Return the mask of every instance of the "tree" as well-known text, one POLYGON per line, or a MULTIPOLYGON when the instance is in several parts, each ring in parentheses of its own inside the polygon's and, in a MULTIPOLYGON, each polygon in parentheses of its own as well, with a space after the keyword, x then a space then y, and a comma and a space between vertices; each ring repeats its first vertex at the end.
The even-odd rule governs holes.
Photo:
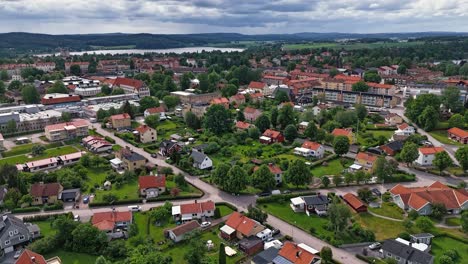
POLYGON ((367 92, 369 90, 369 86, 363 81, 359 81, 355 83, 352 86, 352 91, 361 92, 367 92))
POLYGON ((464 146, 459 148, 458 148, 456 152, 455 153, 455 157, 464 171, 467 171, 468 169, 468 146, 464 146))
POLYGON ((356 104, 355 107, 355 111, 359 120, 363 120, 367 115, 368 114, 367 109, 364 105, 360 104, 356 104))
POLYGON ((365 179, 365 175, 364 171, 360 170, 358 171, 354 174, 356 183, 359 184, 365 179))
POLYGON ((4 94, 6 91, 6 87, 3 81, 0 80, 0 95, 4 95, 4 94))
POLYGON ((245 121, 245 117, 243 111, 237 111, 236 118, 237 121, 245 121))
POLYGON ((279 111, 278 116, 278 123, 281 127, 281 129, 285 129, 286 127, 287 126, 291 124, 294 125, 296 124, 296 120, 294 111, 293 107, 289 104, 285 104, 279 111))
POLYGON ((339 71, 335 68, 331 69, 329 71, 329 76, 333 78, 334 77, 339 74, 339 71))
POLYGON ((110 95, 112 93, 112 89, 106 84, 105 84, 101 86, 101 93, 105 95, 110 95))
POLYGON ((256 127, 250 127, 248 130, 248 134, 250 138, 254 139, 258 139, 260 136, 260 132, 258 128, 256 127))
POLYGON ((39 93, 34 86, 30 85, 25 85, 22 89, 21 93, 22 95, 23 101, 27 104, 36 104, 40 102, 40 97, 39 93))
POLYGON ((420 216, 416 219, 415 224, 415 226, 419 228, 421 231, 426 232, 430 232, 434 227, 434 225, 432 221, 428 217, 424 216, 420 216))
POLYGON ((441 176, 443 170, 451 166, 452 166, 453 162, 449 155, 444 151, 443 151, 435 154, 435 157, 433 161, 433 165, 437 168, 439 169, 441 176))
POLYGON ((402 161, 406 162, 408 166, 418 158, 419 154, 418 150, 418 146, 414 143, 412 142, 409 142, 405 143, 400 154, 400 159, 401 157, 402 161))
POLYGON ((465 123, 464 118, 462 115, 457 113, 457 114, 452 115, 448 121, 450 127, 464 128, 465 123))
POLYGON ((350 173, 345 173, 344 176, 344 182, 345 182, 348 187, 350 183, 354 181, 354 174, 350 173))
POLYGON ((273 128, 276 128, 278 120, 278 109, 275 107, 274 107, 271 112, 271 114, 270 118, 271 124, 273 128))
POLYGON ((262 133, 266 130, 270 128, 270 121, 268 117, 264 114, 263 114, 259 116, 255 122, 255 125, 260 131, 262 133))
POLYGON ((9 78, 8 74, 6 70, 1 70, 0 73, 0 80, 5 81, 7 81, 9 78))
POLYGON ((187 259, 187 263, 196 264, 202 264, 205 259, 206 248, 201 239, 196 239, 195 237, 191 239, 190 240, 188 249, 184 256, 186 261, 187 259))
POLYGON ((167 95, 162 98, 164 99, 162 99, 165 104, 167 108, 172 109, 180 103, 180 99, 178 97, 169 95, 167 95))
POLYGON ((12 133, 16 132, 17 128, 17 124, 15 120, 13 119, 12 119, 8 121, 7 124, 6 130, 8 134, 12 134, 12 133))
POLYGON ((86 223, 87 224, 80 224, 71 232, 72 238, 71 243, 71 247, 74 252, 82 253, 95 254, 102 251, 107 245, 107 238, 106 234, 90 224, 86 223), (84 240, 87 243, 83 243, 84 240))
POLYGON ((338 136, 334 138, 333 146, 335 154, 336 154, 340 156, 346 154, 349 150, 350 145, 349 142, 349 138, 345 136, 338 136))
POLYGON ((125 94, 125 92, 122 88, 118 87, 114 87, 116 88, 113 88, 111 95, 118 95, 125 94))
POLYGON ((335 115, 334 120, 340 124, 340 127, 348 127, 356 124, 358 120, 358 119, 357 115, 355 111, 340 111, 335 115))
POLYGON ((62 111, 61 116, 62 121, 67 122, 71 121, 71 113, 69 112, 63 112, 62 111))
POLYGON ((461 225, 463 232, 468 233, 468 211, 463 211, 461 215, 461 225))
POLYGON ((443 88, 441 99, 442 97, 442 103, 445 107, 446 108, 451 110, 451 112, 456 113, 460 113, 463 109, 463 104, 461 100, 460 99, 460 89, 456 87, 448 87, 444 89, 443 88))
POLYGON ((220 135, 226 132, 230 131, 232 123, 230 119, 230 112, 221 105, 211 105, 207 110, 204 117, 203 124, 204 128, 209 131, 217 135, 220 135))
POLYGON ((332 179, 333 181, 333 185, 334 183, 337 188, 343 181, 343 177, 341 175, 337 174, 335 176, 334 174, 332 179))
POLYGON ((296 67, 296 63, 292 62, 289 62, 287 65, 287 71, 289 72, 295 69, 296 67))
POLYGON ((304 135, 312 140, 317 140, 318 129, 314 122, 309 122, 309 123, 306 128, 304 132, 304 135))
POLYGON ((238 93, 238 87, 232 84, 228 84, 221 90, 222 96, 226 97, 230 97, 238 93))
POLYGON ((184 73, 181 78, 180 80, 180 84, 181 90, 185 90, 190 88, 191 82, 190 74, 186 73, 184 73))
POLYGON ((8 90, 16 90, 20 89, 22 85, 20 81, 16 80, 13 81, 12 80, 8 86, 8 90))
POLYGON ((227 175, 227 185, 225 190, 232 193, 237 194, 241 191, 245 189, 248 182, 247 181, 247 175, 245 171, 238 165, 234 165, 236 166, 231 167, 228 172, 227 175))
POLYGON ((70 73, 73 75, 77 76, 81 75, 81 70, 80 65, 74 64, 75 65, 71 65, 70 68, 70 73))
POLYGON ((259 208, 258 207, 254 207, 250 204, 247 209, 248 209, 248 213, 247 211, 246 216, 255 220, 261 223, 264 223, 266 220, 268 216, 268 214, 263 211, 259 208))
POLYGON ((107 260, 104 256, 100 255, 102 256, 100 256, 96 259, 95 264, 111 264, 111 262, 107 260))
POLYGON ((209 76, 205 73, 203 73, 198 75, 199 85, 199 89, 203 92, 208 92, 210 89, 210 83, 208 77, 209 76))
POLYGON ((54 82, 54 83, 51 87, 47 89, 47 93, 57 93, 68 94, 68 90, 65 86, 63 82, 59 80, 58 80, 54 82))
POLYGON ((184 117, 185 122, 189 128, 195 129, 199 129, 201 124, 199 118, 192 112, 190 111, 185 114, 185 119, 184 117))
POLYGON ((45 147, 42 145, 34 145, 31 149, 31 151, 32 155, 37 156, 43 154, 45 150, 45 147))
POLYGON ((320 252, 320 257, 321 257, 324 264, 334 263, 333 262, 333 256, 331 248, 327 246, 323 246, 320 252))
POLYGON ((144 112, 146 109, 151 108, 157 107, 160 105, 158 100, 151 96, 145 96, 139 101, 140 107, 140 112, 144 112))
POLYGON ((399 65, 398 70, 397 68, 397 73, 400 74, 406 74, 407 70, 407 67, 404 65, 399 65))
POLYGON ((171 92, 176 90, 177 89, 176 85, 172 79, 172 77, 170 76, 166 76, 163 83, 163 89, 168 92, 171 92))
POLYGON ((333 203, 329 206, 328 211, 328 217, 330 221, 331 228, 332 228, 335 234, 337 234, 343 231, 348 224, 349 221, 351 217, 351 213, 349 209, 346 205, 338 203, 333 203))
POLYGON ((455 262, 450 257, 446 255, 442 255, 441 257, 440 255, 439 262, 441 264, 452 264, 455 262))
POLYGON ((126 114, 130 115, 131 119, 134 119, 135 115, 133 108, 128 101, 124 101, 126 102, 123 104, 121 108, 123 113, 128 113, 126 114))
POLYGON ((433 203, 431 209, 431 216, 438 220, 440 220, 447 214, 447 210, 444 204, 442 203, 433 203))
POLYGON ((370 200, 372 197, 372 192, 368 189, 370 188, 364 187, 366 188, 361 188, 357 190, 358 197, 363 201, 370 201, 370 200))
POLYGON ((304 161, 297 159, 292 162, 289 166, 288 170, 285 172, 284 177, 286 181, 287 182, 296 186, 296 188, 300 185, 308 185, 312 177, 312 175, 308 167, 304 162, 304 161))
POLYGON ((272 173, 267 165, 261 165, 257 170, 256 169, 252 175, 252 177, 251 182, 254 187, 262 190, 265 191, 271 190, 276 184, 276 182, 273 173, 272 173))
POLYGON ((156 128, 159 123, 160 119, 160 118, 159 114, 154 114, 152 115, 146 116, 144 120, 145 124, 152 128, 156 128))
POLYGON ((376 71, 366 71, 364 75, 364 81, 367 82, 380 83, 381 79, 381 78, 376 71))
POLYGON ((329 177, 325 175, 321 177, 321 182, 325 188, 327 188, 331 182, 330 181, 329 177))
POLYGON ((139 245, 130 252, 129 257, 125 261, 125 263, 132 264, 168 264, 172 263, 172 258, 169 256, 165 256, 161 253, 155 248, 154 249, 153 243, 145 243, 139 245))
POLYGON ((218 259, 218 264, 226 264, 226 258, 225 247, 224 243, 220 243, 218 259))
POLYGON ((380 181, 384 181, 388 178, 392 176, 396 169, 396 166, 388 161, 384 157, 380 157, 379 156, 375 162, 375 166, 374 173, 378 178, 380 181))
POLYGON ((284 131, 284 133, 285 139, 291 142, 297 137, 297 130, 295 126, 296 125, 289 124, 291 125, 287 125, 284 131))
POLYGON ((226 189, 228 181, 227 179, 227 175, 230 169, 230 167, 228 164, 224 163, 220 163, 219 165, 215 167, 211 174, 211 181, 216 184, 220 186, 222 189, 226 189))
POLYGON ((288 95, 285 91, 280 90, 275 93, 275 100, 277 103, 281 103, 290 101, 290 99, 288 95))
POLYGON ((418 118, 418 124, 422 126, 424 130, 429 131, 433 130, 437 125, 439 118, 439 113, 431 106, 427 106, 418 118))

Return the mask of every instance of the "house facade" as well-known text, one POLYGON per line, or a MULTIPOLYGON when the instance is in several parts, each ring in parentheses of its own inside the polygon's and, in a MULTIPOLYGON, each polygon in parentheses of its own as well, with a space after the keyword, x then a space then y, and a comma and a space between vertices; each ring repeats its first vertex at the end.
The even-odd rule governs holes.
POLYGON ((447 130, 449 140, 450 139, 456 141, 462 144, 468 144, 468 131, 463 130, 459 128, 453 127, 455 128, 449 128, 451 129, 447 130))
POLYGON ((261 144, 270 144, 284 142, 284 136, 278 131, 273 130, 271 129, 267 129, 262 135, 259 139, 261 144))
POLYGON ((389 239, 384 241, 382 245, 382 249, 381 258, 391 258, 396 260, 398 264, 434 264, 434 257, 430 254, 426 252, 417 249, 411 246, 393 239, 389 239))
POLYGON ((4 253, 14 252, 15 247, 29 243, 33 238, 29 228, 23 221, 16 217, 10 214, 3 214, 0 219, 0 249, 2 252, 1 256, 4 253))
POLYGON ((146 125, 141 125, 134 130, 138 131, 138 135, 139 139, 140 142, 145 143, 156 142, 157 138, 157 133, 156 129, 154 129, 146 125))
POLYGON ((119 129, 131 128, 131 118, 129 114, 125 113, 121 114, 113 115, 109 118, 112 129, 120 130, 119 129))
POLYGON ((398 130, 394 132, 398 135, 403 135, 408 136, 413 135, 415 132, 415 128, 411 126, 410 126, 406 123, 402 123, 402 124, 397 126, 398 130))
POLYGON ((319 159, 323 158, 325 152, 324 147, 320 144, 316 142, 308 141, 306 140, 302 145, 301 147, 297 147, 293 150, 296 155, 300 155, 306 157, 311 157, 319 159))
POLYGON ((39 160, 28 162, 24 165, 23 169, 24 171, 35 172, 48 170, 55 169, 58 165, 58 161, 55 157, 51 158, 39 160))
POLYGON ((214 216, 215 206, 214 202, 210 200, 203 202, 194 201, 194 203, 177 205, 172 207, 172 214, 175 220, 176 221, 180 221, 184 222, 194 220, 194 219, 201 220, 212 217, 214 216))
POLYGON ((77 152, 65 155, 59 156, 57 158, 59 164, 64 166, 71 165, 77 163, 86 152, 82 151, 78 151, 80 152, 77 152))
POLYGON ((182 149, 182 147, 178 142, 170 140, 164 140, 160 143, 159 150, 159 154, 166 157, 171 155, 176 152, 180 152, 182 149))
POLYGON ((432 163, 435 158, 435 154, 444 151, 443 147, 422 147, 418 149, 418 151, 419 155, 415 162, 417 165, 422 166, 432 166, 432 163))
POLYGON ((359 152, 356 156, 354 163, 360 166, 362 166, 362 169, 366 172, 370 173, 374 173, 375 168, 376 166, 376 162, 378 158, 378 156, 369 153, 363 152, 359 152))
POLYGON ((147 161, 146 158, 135 152, 134 152, 128 148, 123 148, 121 149, 115 153, 115 157, 121 161, 122 163, 122 167, 127 170, 133 171, 136 169, 141 169, 145 167, 147 161))
POLYGON ((163 194, 166 190, 166 179, 165 175, 156 176, 154 175, 150 175, 148 176, 139 176, 138 184, 139 188, 139 192, 140 196, 147 198, 151 198, 158 197, 162 192, 163 194))
POLYGON ((251 122, 251 123, 256 121, 258 117, 262 114, 262 111, 258 109, 250 107, 246 107, 243 112, 244 114, 245 120, 251 122))
POLYGON ((132 212, 128 211, 119 211, 113 210, 111 211, 94 213, 91 220, 92 225, 102 231, 108 233, 112 233, 118 229, 129 228, 133 221, 132 212))
POLYGON ((194 220, 187 222, 167 231, 168 236, 172 241, 176 243, 181 241, 184 240, 186 234, 192 232, 192 231, 200 229, 200 225, 199 225, 198 221, 194 220))
POLYGON ((396 126, 402 124, 404 121, 402 117, 395 113, 389 113, 389 114, 385 116, 385 123, 388 125, 392 126, 396 126))
POLYGON ((221 237, 228 240, 236 238, 241 239, 250 237, 254 236, 266 228, 258 222, 238 212, 233 212, 229 217, 225 223, 225 224, 221 229, 221 237))
POLYGON ((212 160, 205 154, 201 152, 193 150, 190 156, 193 160, 193 167, 203 170, 212 168, 213 164, 212 160))
POLYGON ((87 136, 88 134, 88 128, 89 124, 87 120, 79 119, 69 122, 62 123, 45 126, 44 130, 46 138, 50 141, 58 141, 63 140, 72 139, 76 137, 87 136))
POLYGON ((305 196, 301 196, 290 199, 291 203, 290 204, 291 209, 296 213, 301 212, 305 212, 309 216, 314 213, 320 216, 322 215, 326 215, 327 213, 329 201, 327 197, 323 195, 317 194, 318 195, 305 196))
POLYGON ((131 93, 139 94, 137 95, 141 98, 142 98, 146 96, 150 96, 150 91, 143 81, 134 79, 117 77, 115 80, 112 87, 114 90, 117 86, 118 87, 124 90, 126 94, 131 93))
POLYGON ((30 193, 33 198, 33 200, 32 204, 34 205, 53 204, 59 200, 60 195, 63 190, 62 184, 58 183, 44 183, 40 182, 42 183, 36 183, 32 185, 30 189, 30 193))

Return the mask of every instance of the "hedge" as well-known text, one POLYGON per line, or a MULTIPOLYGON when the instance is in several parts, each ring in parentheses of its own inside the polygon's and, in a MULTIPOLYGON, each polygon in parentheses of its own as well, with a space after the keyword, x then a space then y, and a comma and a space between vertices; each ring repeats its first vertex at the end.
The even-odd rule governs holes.
POLYGON ((142 199, 129 199, 125 200, 118 200, 111 203, 107 202, 91 202, 89 205, 90 209, 92 207, 106 206, 119 205, 131 204, 138 203, 142 203, 142 199))
POLYGON ((68 216, 69 218, 73 218, 73 214, 70 212, 68 213, 62 213, 43 215, 37 215, 25 217, 23 217, 23 221, 25 222, 44 221, 45 221, 51 218, 56 218, 60 216, 68 216))
POLYGON ((199 195, 193 195, 179 196, 173 197, 171 196, 167 197, 168 196, 161 197, 157 197, 148 199, 145 201, 149 202, 166 201, 174 200, 191 199, 200 198, 205 194, 201 194, 199 195))
POLYGON ((439 233, 441 234, 436 234, 435 237, 444 237, 444 236, 461 242, 467 244, 468 244, 468 239, 465 239, 461 237, 459 237, 450 233, 439 233))
POLYGON ((108 136, 105 136, 104 139, 110 143, 115 144, 115 140, 112 138, 108 136))
POLYGON ((234 211, 238 211, 238 208, 231 204, 226 202, 219 202, 215 203, 216 206, 221 205, 223 205, 233 210, 234 211))
POLYGON ((44 211, 60 210, 63 209, 63 204, 54 204, 52 205, 48 205, 44 206, 44 211))
POLYGON ((294 193, 288 194, 284 194, 274 195, 266 197, 261 197, 257 199, 257 204, 269 203, 276 202, 284 202, 292 198, 300 196, 313 195, 317 194, 317 192, 313 191, 310 191, 306 192, 294 193))
POLYGON ((23 208, 16 208, 12 210, 12 213, 24 213, 33 212, 37 212, 41 211, 41 208, 39 207, 27 207, 23 208))

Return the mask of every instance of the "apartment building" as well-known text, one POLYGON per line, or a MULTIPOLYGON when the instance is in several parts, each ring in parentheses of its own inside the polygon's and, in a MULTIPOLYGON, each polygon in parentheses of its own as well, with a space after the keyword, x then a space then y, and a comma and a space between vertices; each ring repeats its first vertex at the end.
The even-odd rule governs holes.
POLYGON ((89 124, 87 120, 81 119, 76 119, 76 120, 69 122, 62 123, 51 125, 46 126, 44 130, 46 138, 51 141, 57 141, 71 139, 82 136, 88 136, 88 128, 89 124))

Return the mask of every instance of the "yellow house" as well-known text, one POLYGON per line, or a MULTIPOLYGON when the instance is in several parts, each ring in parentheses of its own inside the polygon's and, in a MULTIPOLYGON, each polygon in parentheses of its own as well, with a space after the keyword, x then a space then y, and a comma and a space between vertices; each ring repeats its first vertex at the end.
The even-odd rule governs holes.
POLYGON ((138 127, 134 130, 138 131, 139 140, 143 143, 156 142, 157 138, 157 131, 154 129, 146 125, 142 125, 138 127))
POLYGON ((63 191, 63 187, 58 183, 47 183, 45 184, 42 182, 38 183, 36 183, 31 186, 30 193, 33 198, 33 200, 32 204, 34 205, 53 204, 58 201, 59 198, 62 191, 63 191))
POLYGON ((355 141, 354 135, 351 128, 342 129, 340 128, 336 128, 332 131, 332 135, 335 137, 340 136, 344 136, 348 137, 350 144, 354 143, 355 141))
POLYGON ((376 162, 378 158, 378 156, 370 154, 370 153, 363 152, 359 152, 356 156, 355 161, 354 163, 358 165, 362 166, 363 170, 368 173, 374 173, 376 162))
POLYGON ((110 118, 110 122, 112 126, 113 130, 114 129, 131 128, 131 118, 129 114, 125 113, 122 114, 114 115, 113 114, 110 118))
POLYGON ((136 169, 143 169, 145 166, 147 161, 146 158, 139 154, 135 152, 134 152, 128 148, 122 148, 115 154, 116 158, 120 159, 125 170, 133 171, 136 169))

